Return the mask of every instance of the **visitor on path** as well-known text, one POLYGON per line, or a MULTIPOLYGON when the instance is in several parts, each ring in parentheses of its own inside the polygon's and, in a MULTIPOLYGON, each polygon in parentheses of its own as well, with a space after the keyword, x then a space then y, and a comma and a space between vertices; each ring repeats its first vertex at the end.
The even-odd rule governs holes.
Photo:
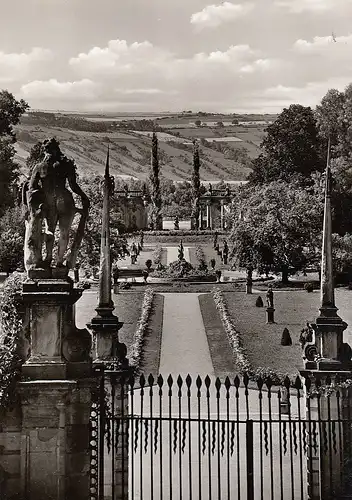
POLYGON ((126 255, 129 256, 130 254, 130 253, 125 243, 124 245, 123 243, 122 247, 123 257, 126 257, 126 255))
POLYGON ((147 280, 149 276, 149 274, 147 270, 143 270, 143 279, 145 284, 147 284, 147 280))

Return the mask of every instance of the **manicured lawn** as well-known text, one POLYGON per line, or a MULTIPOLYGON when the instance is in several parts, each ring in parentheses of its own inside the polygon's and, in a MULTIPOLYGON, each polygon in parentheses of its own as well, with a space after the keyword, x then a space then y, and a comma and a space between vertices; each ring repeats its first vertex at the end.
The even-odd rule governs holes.
POLYGON ((238 372, 235 366, 233 357, 229 343, 213 299, 212 294, 203 294, 205 295, 200 295, 198 299, 208 342, 209 349, 215 375, 223 379, 227 376, 232 377, 238 372))
MULTIPOLYGON (((305 327, 306 322, 314 322, 319 314, 320 291, 309 293, 303 291, 279 291, 274 294, 275 318, 276 324, 272 325, 266 324, 266 308, 256 308, 255 303, 258 294, 248 295, 241 292, 225 292, 224 295, 232 320, 240 335, 249 360, 254 368, 266 367, 292 376, 297 374, 298 370, 303 368, 302 352, 299 340, 301 329, 305 327), (293 346, 281 346, 282 333, 285 326, 290 330, 293 346)), ((351 308, 352 292, 345 289, 337 289, 336 294, 336 302, 340 315, 349 325, 344 335, 344 341, 352 344, 352 313, 351 308)), ((261 294, 265 307, 265 290, 261 294)))
MULTIPOLYGON (((141 313, 141 309, 144 292, 135 291, 137 292, 122 292, 116 295, 113 295, 113 300, 115 304, 115 309, 114 313, 118 316, 119 320, 124 323, 119 333, 119 338, 121 342, 125 343, 128 349, 131 345, 141 313)), ((76 315, 78 328, 84 328, 91 321, 92 317, 96 314, 95 309, 97 306, 97 291, 91 290, 86 290, 76 305, 76 315)))
POLYGON ((160 360, 160 355, 162 334, 163 316, 164 296, 155 293, 148 328, 146 333, 140 365, 140 372, 143 372, 147 376, 151 373, 155 378, 158 376, 160 360))

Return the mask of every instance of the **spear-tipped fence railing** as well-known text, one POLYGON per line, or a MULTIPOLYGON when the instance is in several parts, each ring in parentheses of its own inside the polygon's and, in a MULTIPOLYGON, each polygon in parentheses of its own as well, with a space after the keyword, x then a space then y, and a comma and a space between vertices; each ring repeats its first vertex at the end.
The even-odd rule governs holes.
POLYGON ((317 461, 323 464, 330 477, 330 491, 325 492, 324 500, 336 499, 341 491, 340 485, 347 485, 348 471, 346 456, 352 456, 351 439, 351 412, 348 398, 344 398, 341 390, 312 399, 305 396, 310 389, 310 380, 302 381, 298 376, 294 384, 287 378, 281 387, 273 386, 270 380, 251 382, 248 376, 221 379, 213 377, 149 376, 132 377, 118 372, 100 371, 100 387, 91 412, 91 499, 190 500, 312 500, 312 484, 315 480, 317 461), (338 480, 333 472, 337 460, 341 464, 338 480), (332 415, 329 409, 332 403, 336 409, 336 399, 338 411, 332 415), (322 403, 327 410, 322 418, 322 403))

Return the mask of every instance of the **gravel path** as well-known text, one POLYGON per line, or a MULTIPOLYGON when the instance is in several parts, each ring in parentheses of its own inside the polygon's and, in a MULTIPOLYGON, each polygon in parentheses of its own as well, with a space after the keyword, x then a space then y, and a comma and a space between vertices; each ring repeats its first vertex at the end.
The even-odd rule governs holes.
POLYGON ((163 333, 162 337, 160 367, 159 372, 164 375, 172 374, 191 375, 208 375, 210 376, 214 374, 208 344, 198 300, 198 294, 186 293, 170 293, 164 295, 163 333))

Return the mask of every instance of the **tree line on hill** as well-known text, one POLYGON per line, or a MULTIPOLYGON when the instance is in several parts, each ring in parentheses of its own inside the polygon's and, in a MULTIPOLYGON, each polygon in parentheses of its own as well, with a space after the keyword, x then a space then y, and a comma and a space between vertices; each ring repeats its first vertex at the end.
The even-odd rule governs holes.
POLYGON ((154 131, 162 131, 163 129, 157 125, 155 121, 146 119, 136 120, 123 120, 119 121, 113 120, 90 120, 81 116, 73 115, 59 114, 41 111, 33 111, 23 116, 21 120, 23 124, 68 129, 76 131, 102 133, 112 132, 118 130, 154 131))

